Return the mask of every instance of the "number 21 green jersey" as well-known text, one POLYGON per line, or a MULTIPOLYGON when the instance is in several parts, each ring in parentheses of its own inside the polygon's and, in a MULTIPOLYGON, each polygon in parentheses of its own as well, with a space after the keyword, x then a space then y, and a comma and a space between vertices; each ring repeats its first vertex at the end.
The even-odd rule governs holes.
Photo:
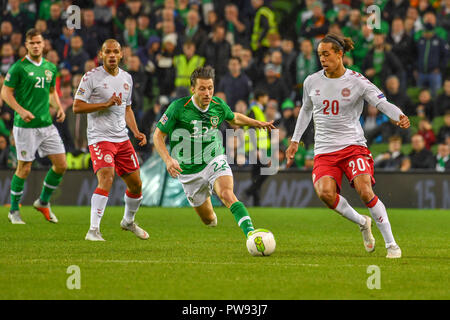
POLYGON ((204 110, 197 106, 192 96, 178 99, 172 102, 157 124, 157 127, 163 132, 168 134, 172 155, 180 164, 181 169, 183 170, 182 174, 191 174, 200 172, 215 157, 224 153, 223 144, 219 127, 224 120, 230 121, 234 119, 234 114, 226 103, 221 99, 214 96, 208 107, 204 110))
POLYGON ((52 118, 49 111, 49 98, 50 88, 55 86, 57 70, 56 66, 52 63, 42 58, 41 63, 38 64, 26 56, 12 65, 5 77, 4 85, 15 89, 14 94, 17 101, 23 108, 31 112, 36 117, 27 124, 16 112, 14 118, 14 126, 26 128, 39 128, 46 127, 52 124, 52 118))

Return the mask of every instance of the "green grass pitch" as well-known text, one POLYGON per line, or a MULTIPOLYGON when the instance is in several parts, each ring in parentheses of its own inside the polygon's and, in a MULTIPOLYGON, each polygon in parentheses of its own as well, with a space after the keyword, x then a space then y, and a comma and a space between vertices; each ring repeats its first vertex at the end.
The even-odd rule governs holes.
MULTIPOLYGON (((225 208, 216 208, 219 224, 215 229, 204 226, 191 208, 141 208, 137 215, 136 221, 150 233, 150 239, 146 241, 139 240, 132 233, 120 230, 119 224, 123 213, 123 207, 107 207, 100 228, 107 242, 95 243, 83 240, 90 223, 89 207, 56 207, 52 209, 61 221, 56 225, 46 222, 40 213, 28 206, 21 209, 26 225, 11 225, 6 218, 7 208, 0 222, 0 299, 175 299, 180 300, 215 299, 276 299, 450 299, 450 210, 389 209, 390 220, 396 239, 403 251, 403 259, 387 260, 382 236, 374 224, 373 229, 377 247, 373 254, 365 253, 358 227, 326 208, 287 209, 283 208, 249 208, 255 227, 266 228, 274 233, 278 247, 271 257, 253 257, 248 254, 242 232, 237 226, 231 213, 225 208), (80 267, 81 289, 68 290, 66 283, 69 276, 66 269, 73 264, 80 267), (379 266, 381 289, 369 289, 366 282, 372 274, 366 271, 369 265, 379 266)), ((359 209, 361 213, 368 214, 368 209, 359 209)))

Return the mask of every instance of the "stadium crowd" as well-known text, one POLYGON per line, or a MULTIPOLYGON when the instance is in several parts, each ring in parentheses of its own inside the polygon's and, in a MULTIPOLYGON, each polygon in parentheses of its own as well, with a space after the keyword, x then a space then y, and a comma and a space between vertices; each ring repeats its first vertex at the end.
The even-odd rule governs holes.
MULTIPOLYGON (((86 135, 86 115, 72 113, 73 96, 84 73, 99 65, 98 51, 104 40, 114 38, 121 42, 124 55, 120 66, 133 76, 133 108, 140 130, 147 135, 149 145, 142 147, 135 145, 141 164, 153 153, 152 134, 160 117, 172 100, 190 94, 189 74, 198 66, 210 65, 216 69, 215 94, 225 100, 233 110, 263 120, 275 120, 279 133, 281 168, 285 166, 284 152, 290 141, 301 106, 303 82, 307 76, 321 69, 316 52, 317 45, 327 32, 334 32, 352 38, 356 48, 344 57, 345 67, 362 73, 383 91, 388 100, 398 106, 411 120, 412 128, 401 131, 373 106, 368 105, 360 119, 374 157, 376 168, 405 171, 419 169, 442 171, 450 170, 450 0, 276 0, 272 1, 252 0, 217 1, 213 0, 82 0, 78 1, 26 0, 7 0, 0 6, 0 88, 10 66, 27 53, 23 43, 25 31, 33 27, 41 31, 45 39, 44 57, 59 68, 56 87, 67 116, 64 123, 55 122, 67 150, 69 169, 86 168, 90 164, 86 135), (65 22, 73 18, 67 10, 71 4, 81 7, 81 28, 70 29, 65 22), (371 5, 378 5, 381 20, 377 19, 377 12, 371 5)), ((14 113, 0 97, 0 168, 14 168, 17 162, 12 131, 14 113)), ((314 127, 312 123, 303 137, 304 144, 295 157, 296 169, 311 169, 313 162, 314 127)), ((48 160, 38 158, 37 166, 49 166, 48 160)))

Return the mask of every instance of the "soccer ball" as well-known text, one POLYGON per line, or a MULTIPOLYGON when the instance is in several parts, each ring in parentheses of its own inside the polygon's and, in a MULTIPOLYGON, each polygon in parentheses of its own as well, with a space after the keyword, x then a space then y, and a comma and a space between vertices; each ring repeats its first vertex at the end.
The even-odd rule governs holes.
POLYGON ((272 232, 266 229, 256 229, 256 230, 249 232, 246 244, 248 250, 251 255, 256 256, 268 256, 272 254, 275 250, 276 246, 276 242, 272 232))

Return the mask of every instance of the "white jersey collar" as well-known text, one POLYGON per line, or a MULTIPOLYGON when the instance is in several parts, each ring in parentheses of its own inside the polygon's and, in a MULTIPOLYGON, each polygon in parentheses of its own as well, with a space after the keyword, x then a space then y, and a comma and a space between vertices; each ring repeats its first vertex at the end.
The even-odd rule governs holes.
POLYGON ((42 56, 41 59, 39 63, 38 63, 34 61, 27 55, 26 56, 27 60, 31 61, 30 62, 36 66, 39 66, 37 67, 41 66, 42 63, 44 59, 43 58, 42 56))

